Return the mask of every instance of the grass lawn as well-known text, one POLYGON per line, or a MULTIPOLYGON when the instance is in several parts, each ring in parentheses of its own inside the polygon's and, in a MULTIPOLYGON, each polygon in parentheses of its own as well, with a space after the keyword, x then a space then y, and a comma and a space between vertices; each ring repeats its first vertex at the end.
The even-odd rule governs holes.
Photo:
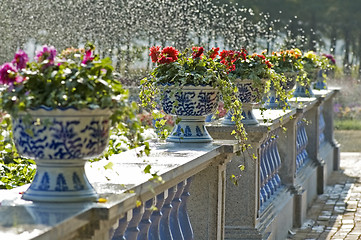
POLYGON ((361 130, 335 130, 334 135, 335 135, 335 139, 341 144, 341 152, 361 152, 361 130))

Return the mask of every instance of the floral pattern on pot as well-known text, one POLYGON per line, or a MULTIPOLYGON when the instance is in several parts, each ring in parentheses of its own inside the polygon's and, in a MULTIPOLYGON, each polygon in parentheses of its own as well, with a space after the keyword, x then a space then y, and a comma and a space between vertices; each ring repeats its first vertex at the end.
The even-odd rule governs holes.
POLYGON ((296 84, 296 88, 294 92, 293 91, 293 96, 296 97, 304 97, 306 98, 315 97, 315 96, 310 85, 311 84, 306 84, 302 85, 301 83, 297 82, 296 84))
POLYGON ((217 108, 219 100, 219 95, 217 90, 210 86, 199 87, 189 86, 184 86, 180 91, 176 91, 172 97, 173 90, 169 89, 165 90, 163 99, 162 100, 162 105, 164 112, 171 115, 184 116, 203 116, 208 115, 215 112, 217 108))
POLYGON ((255 87, 253 82, 250 80, 240 80, 236 82, 236 85, 238 89, 238 95, 239 101, 240 99, 242 103, 257 103, 262 100, 262 97, 264 94, 264 86, 262 86, 263 88, 255 87))
MULTIPOLYGON (((287 98, 286 99, 282 101, 276 91, 272 81, 268 95, 265 101, 264 107, 268 109, 277 109, 290 108, 291 106, 288 102, 287 98)), ((296 85, 297 73, 298 72, 287 72, 285 73, 284 74, 285 78, 281 81, 280 82, 281 87, 286 91, 286 93, 290 92, 294 87, 296 85)), ((289 98, 292 96, 290 95, 288 97, 289 98)))
POLYGON ((102 110, 98 111, 94 110, 78 111, 74 109, 61 110, 59 109, 52 111, 43 108, 35 111, 29 111, 30 116, 34 118, 29 123, 25 122, 25 115, 21 114, 16 118, 13 119, 13 127, 14 141, 19 154, 26 157, 38 159, 75 159, 84 158, 86 159, 98 156, 103 152, 106 147, 108 142, 110 125, 109 118, 111 112, 108 110, 102 110))
POLYGON ((53 110, 45 107, 36 110, 32 110, 25 113, 20 113, 17 117, 13 118, 13 136, 16 147, 20 155, 30 158, 34 158, 37 166, 36 174, 33 181, 28 189, 23 195, 23 199, 27 200, 47 202, 70 202, 93 201, 99 197, 87 179, 84 168, 86 160, 100 155, 105 149, 108 143, 110 126, 110 122, 109 118, 112 112, 108 109, 85 109, 77 110, 73 108, 53 110))
POLYGON ((177 116, 181 119, 174 127, 170 135, 168 136, 167 141, 172 142, 210 142, 213 140, 205 128, 205 120, 206 116, 212 114, 217 110, 219 99, 219 91, 211 86, 185 86, 178 90, 175 90, 173 86, 167 86, 164 90, 161 102, 164 112, 168 114, 177 116))
MULTIPOLYGON (((239 79, 235 82, 238 89, 238 99, 243 103, 242 110, 242 117, 243 115, 242 123, 248 125, 254 125, 259 123, 255 117, 252 111, 253 110, 253 106, 261 101, 264 95, 265 85, 261 83, 256 86, 252 80, 241 80, 239 79)), ((226 125, 234 125, 234 122, 232 120, 232 112, 228 112, 224 119, 223 119, 222 123, 226 125)))

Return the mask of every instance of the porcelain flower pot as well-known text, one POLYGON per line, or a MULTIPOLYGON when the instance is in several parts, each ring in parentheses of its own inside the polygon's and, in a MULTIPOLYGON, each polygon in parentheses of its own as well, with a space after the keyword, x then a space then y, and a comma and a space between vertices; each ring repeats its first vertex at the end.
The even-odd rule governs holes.
MULTIPOLYGON (((277 94, 273 84, 271 84, 266 101, 265 102, 265 108, 270 109, 281 109, 285 107, 290 107, 290 106, 286 99, 286 101, 282 102, 277 94)), ((286 80, 285 82, 281 82, 281 87, 287 92, 291 91, 294 87, 296 83, 297 76, 297 72, 286 72, 288 73, 284 73, 286 80)))
POLYGON ((185 142, 189 143, 206 142, 210 142, 213 140, 205 128, 205 122, 206 116, 214 113, 218 107, 219 99, 219 90, 215 89, 211 86, 192 86, 185 86, 180 89, 174 89, 173 86, 167 86, 164 88, 163 95, 161 102, 162 107, 165 113, 176 116, 180 118, 180 122, 176 124, 167 139, 168 142, 185 142))
POLYGON ((328 88, 326 82, 326 76, 328 76, 328 71, 326 70, 319 70, 316 82, 313 84, 313 88, 317 90, 327 90, 328 88))
POLYGON ((296 84, 296 88, 294 92, 293 91, 293 96, 296 97, 314 97, 314 93, 313 92, 310 84, 306 83, 302 85, 300 84, 302 83, 297 82, 296 84))
MULTIPOLYGON (((255 117, 253 113, 253 109, 255 105, 261 101, 264 95, 264 86, 263 86, 259 88, 255 87, 253 81, 251 80, 237 80, 236 85, 238 89, 238 97, 239 99, 242 103, 242 113, 243 117, 242 122, 244 124, 250 125, 254 125, 259 123, 257 119, 255 117)), ((236 124, 232 121, 232 114, 231 112, 227 112, 227 114, 224 118, 222 123, 226 125, 232 125, 236 124)))
POLYGON ((309 79, 309 82, 307 83, 302 84, 298 82, 296 84, 296 88, 293 94, 294 97, 314 97, 314 94, 311 87, 313 83, 317 80, 319 71, 319 69, 315 69, 307 73, 307 75, 309 79))
POLYGON ((76 110, 71 108, 63 110, 57 109, 39 108, 39 109, 21 113, 15 118, 13 118, 13 137, 17 150, 21 156, 34 159, 37 166, 37 172, 29 188, 23 195, 23 199, 27 200, 49 202, 68 202, 93 201, 97 199, 98 195, 90 184, 85 174, 84 167, 86 160, 92 158, 99 156, 104 150, 108 144, 110 124, 109 118, 112 112, 108 109, 101 109, 92 110, 88 109, 76 110))

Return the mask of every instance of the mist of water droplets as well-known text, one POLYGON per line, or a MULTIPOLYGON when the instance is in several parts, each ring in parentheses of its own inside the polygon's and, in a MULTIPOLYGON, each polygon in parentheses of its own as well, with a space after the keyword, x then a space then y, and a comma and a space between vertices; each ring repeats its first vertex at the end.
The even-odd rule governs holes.
POLYGON ((207 48, 216 47, 223 49, 239 49, 243 47, 247 48, 250 52, 265 49, 271 51, 278 48, 283 44, 289 47, 302 44, 306 40, 294 32, 300 33, 299 24, 294 20, 284 26, 285 31, 279 32, 280 21, 272 18, 267 14, 255 14, 252 9, 247 9, 237 5, 225 4, 220 6, 213 4, 211 0, 57 0, 30 0, 26 1, 16 0, 2 0, 0 7, 0 45, 0 63, 11 60, 15 51, 19 48, 25 49, 29 55, 33 56, 37 48, 44 44, 52 45, 59 49, 74 46, 82 46, 87 40, 95 43, 101 56, 111 56, 116 70, 126 77, 132 76, 136 78, 145 75, 152 65, 147 55, 147 50, 150 46, 157 45, 166 46, 171 45, 181 50, 192 45, 201 45, 207 48))

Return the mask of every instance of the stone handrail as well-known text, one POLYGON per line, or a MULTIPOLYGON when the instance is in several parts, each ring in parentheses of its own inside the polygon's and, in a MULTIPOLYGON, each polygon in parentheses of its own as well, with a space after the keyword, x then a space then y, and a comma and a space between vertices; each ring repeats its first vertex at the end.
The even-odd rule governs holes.
POLYGON ((208 144, 187 144, 177 145, 169 143, 153 143, 150 157, 137 157, 137 151, 131 151, 112 157, 109 161, 103 160, 86 166, 86 171, 89 179, 102 198, 107 199, 106 203, 80 203, 70 204, 58 203, 54 204, 46 203, 34 203, 20 199, 19 192, 25 190, 26 186, 1 192, 1 202, 0 215, 5 217, 0 219, 0 239, 10 239, 15 236, 21 236, 26 239, 122 239, 123 235, 127 239, 137 239, 137 234, 146 235, 148 228, 159 230, 150 232, 154 235, 151 239, 167 239, 167 234, 173 235, 175 240, 177 235, 188 235, 187 240, 201 233, 207 235, 217 234, 218 223, 223 220, 221 215, 213 221, 206 220, 216 216, 211 209, 217 209, 218 205, 222 205, 222 187, 224 179, 224 166, 230 159, 229 155, 234 154, 238 146, 234 140, 226 142, 215 142, 208 144), (161 182, 147 180, 152 176, 141 171, 147 164, 151 164, 152 168, 164 180, 161 182), (199 220, 192 227, 198 231, 194 235, 188 219, 188 214, 192 215, 199 220), (192 192, 193 187, 196 198, 189 201, 185 201, 192 192), (110 161, 113 165, 112 170, 104 170, 104 166, 110 161), (159 226, 150 225, 150 219, 154 220, 159 226), (158 210, 151 211, 154 204, 158 210), (186 205, 189 205, 189 213, 186 205), (137 203, 142 203, 138 207, 137 203), (213 216, 208 216, 210 212, 213 216))
POLYGON ((338 169, 339 159, 339 148, 333 136, 333 117, 332 113, 333 99, 338 89, 315 91, 316 98, 294 99, 290 102, 293 107, 289 110, 267 110, 262 113, 258 109, 254 110, 257 119, 268 119, 255 126, 246 126, 249 142, 253 146, 247 153, 242 153, 230 133, 234 130, 234 126, 225 126, 218 122, 208 123, 207 128, 215 141, 207 144, 184 144, 151 142, 151 156, 137 157, 137 151, 133 150, 114 156, 107 160, 87 164, 86 172, 91 183, 105 202, 75 203, 35 203, 21 199, 21 194, 28 186, 23 186, 13 190, 0 190, 0 239, 190 239, 285 239, 290 228, 303 224, 308 207, 316 196, 322 192, 330 172, 338 169), (143 172, 144 167, 150 163, 152 171, 160 175, 163 181, 149 181, 150 175, 143 172), (238 181, 237 186, 229 179, 235 175, 238 181), (111 161, 112 165, 111 169, 105 169, 111 161), (239 165, 244 165, 245 169, 241 171, 239 165))

